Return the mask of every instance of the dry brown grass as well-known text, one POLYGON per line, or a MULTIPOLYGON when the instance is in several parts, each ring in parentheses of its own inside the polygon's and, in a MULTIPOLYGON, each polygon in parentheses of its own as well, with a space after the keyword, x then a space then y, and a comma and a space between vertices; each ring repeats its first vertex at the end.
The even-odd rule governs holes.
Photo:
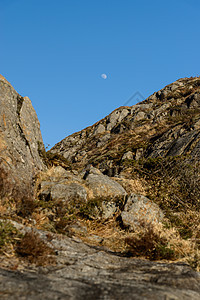
POLYGON ((164 228, 162 224, 141 224, 141 227, 135 232, 130 234, 126 239, 127 244, 130 246, 129 251, 135 256, 140 256, 141 254, 150 259, 155 260, 165 259, 172 260, 182 259, 186 256, 190 254, 193 249, 192 245, 189 241, 183 240, 174 228, 168 229, 164 228))
POLYGON ((188 263, 197 270, 199 270, 200 266, 199 260, 200 256, 199 250, 194 239, 190 239, 186 240, 182 239, 178 231, 174 227, 166 228, 166 226, 160 223, 156 225, 146 224, 141 223, 141 226, 134 232, 125 231, 120 227, 116 217, 113 217, 112 219, 104 221, 78 219, 80 224, 87 227, 87 232, 76 232, 76 235, 84 241, 89 244, 102 246, 112 251, 120 253, 126 256, 126 255, 136 257, 142 257, 153 260, 178 261, 183 261, 188 263), (99 244, 97 237, 101 238, 101 242, 99 244))
POLYGON ((147 184, 144 179, 126 179, 114 177, 112 179, 119 183, 126 191, 129 194, 133 193, 140 194, 145 196, 146 194, 146 184, 147 184))
POLYGON ((126 233, 121 229, 115 217, 113 218, 105 221, 87 220, 82 220, 80 219, 79 221, 82 225, 87 227, 87 233, 81 233, 77 235, 85 242, 91 245, 98 245, 102 246, 114 252, 120 252, 122 253, 126 251, 126 245, 124 237, 126 233), (98 240, 94 238, 93 240, 93 236, 101 237, 102 241, 99 245, 99 243, 98 240))
POLYGON ((24 259, 28 260, 31 263, 33 263, 37 265, 46 265, 55 263, 55 260, 53 256, 55 254, 53 249, 48 246, 39 236, 39 235, 35 233, 33 231, 25 234, 23 238, 19 241, 15 250, 18 255, 24 259))

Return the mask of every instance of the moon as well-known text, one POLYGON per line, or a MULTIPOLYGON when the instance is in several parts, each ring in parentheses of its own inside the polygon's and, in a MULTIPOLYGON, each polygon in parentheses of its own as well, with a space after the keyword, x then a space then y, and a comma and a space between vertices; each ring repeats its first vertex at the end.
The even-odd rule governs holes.
POLYGON ((101 73, 101 78, 106 79, 107 79, 107 76, 104 72, 102 75, 101 73))

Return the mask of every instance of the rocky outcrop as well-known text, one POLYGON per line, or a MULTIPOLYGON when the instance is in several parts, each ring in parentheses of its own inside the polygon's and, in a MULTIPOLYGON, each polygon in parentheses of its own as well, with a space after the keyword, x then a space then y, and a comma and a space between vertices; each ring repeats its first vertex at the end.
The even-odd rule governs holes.
POLYGON ((200 77, 180 79, 152 95, 142 102, 131 107, 121 107, 117 109, 109 115, 92 126, 87 128, 64 139, 53 147, 50 151, 52 153, 58 153, 79 167, 83 167, 90 163, 98 167, 101 171, 110 176, 120 175, 120 163, 126 159, 138 160, 149 157, 185 155, 189 153, 194 156, 199 160, 199 146, 200 118, 199 114, 200 108, 200 77))
POLYGON ((183 261, 187 261, 198 270, 199 266, 199 183, 200 89, 200 78, 181 79, 157 92, 141 103, 131 107, 121 107, 94 125, 64 139, 45 154, 38 119, 29 99, 21 97, 5 79, 0 76, 0 173, 0 210, 3 216, 0 223, 0 294, 3 299, 90 299, 200 299, 200 280, 199 273, 194 271, 183 261), (19 199, 24 213, 16 209, 16 203, 19 199), (165 263, 145 260, 144 257, 152 260, 165 259, 165 263), (42 156, 48 164, 48 168, 44 167, 42 156), (8 208, 10 214, 3 213, 8 208), (142 261, 133 257, 143 257, 142 261), (37 192, 33 198, 34 187, 37 192), (179 263, 171 262, 179 259, 179 263))
MULTIPOLYGON (((155 93, 142 102, 130 107, 120 107, 95 124, 62 140, 49 151, 49 156, 58 155, 70 163, 72 169, 79 173, 83 172, 83 177, 86 188, 90 189, 93 198, 104 197, 108 196, 108 200, 94 204, 97 206, 101 204, 100 214, 92 214, 93 218, 102 219, 103 215, 109 220, 114 217, 118 223, 114 225, 116 227, 120 225, 124 232, 131 231, 135 234, 136 227, 140 227, 137 232, 143 227, 137 224, 144 224, 144 239, 138 232, 138 239, 143 243, 148 235, 148 229, 156 230, 156 227, 163 232, 167 228, 165 236, 156 244, 154 245, 170 254, 176 247, 174 243, 169 250, 168 245, 179 240, 183 243, 181 247, 186 251, 185 241, 189 242, 196 255, 199 248, 199 225, 200 169, 200 77, 193 77, 180 79, 155 93), (113 201, 110 192, 114 195, 123 195, 122 186, 127 194, 125 200, 117 203, 113 201), (91 164, 98 172, 84 172, 91 164), (117 182, 121 187, 114 185, 113 181, 117 182), (169 230, 175 231, 175 237, 169 230)), ((155 241, 160 232, 154 234, 155 241)), ((141 244, 139 252, 144 251, 141 244)))
POLYGON ((126 192, 124 188, 118 183, 111 179, 107 176, 102 174, 99 170, 93 168, 85 175, 86 183, 86 184, 91 191, 93 195, 92 197, 97 197, 111 199, 118 197, 126 196, 126 192))
POLYGON ((83 204, 90 200, 96 203, 93 211, 92 212, 93 217, 107 219, 112 218, 115 213, 120 210, 116 202, 120 199, 121 201, 125 200, 125 196, 127 195, 126 190, 118 183, 114 180, 103 174, 98 169, 88 165, 88 168, 79 174, 74 175, 72 172, 66 170, 60 166, 57 167, 54 167, 43 173, 43 180, 41 177, 40 182, 38 189, 38 198, 43 201, 53 201, 55 204, 61 201, 65 205, 70 204, 75 205, 75 203, 81 203, 83 204))
POLYGON ((137 259, 121 257, 100 247, 92 247, 82 243, 79 239, 66 237, 53 234, 49 238, 49 233, 40 231, 39 234, 45 240, 56 250, 55 262, 53 266, 41 267, 27 266, 22 264, 19 270, 12 271, 6 268, 6 261, 4 261, 4 269, 0 268, 0 291, 1 299, 36 299, 40 298, 45 299, 106 299, 132 299, 151 300, 181 299, 185 300, 189 299, 198 300, 200 296, 200 278, 199 274, 191 270, 189 266, 183 263, 173 263, 169 264, 137 259))
POLYGON ((43 169, 44 165, 40 155, 44 151, 44 147, 40 130, 40 125, 37 116, 29 98, 20 96, 3 76, 0 76, 0 173, 1 171, 0 180, 0 195, 1 199, 6 198, 19 199, 32 197, 33 193, 33 181, 34 177, 38 171, 43 169))
POLYGON ((50 200, 62 199, 69 200, 76 197, 81 198, 85 200, 94 198, 113 199, 118 197, 122 197, 126 195, 125 189, 118 183, 107 176, 102 174, 98 169, 91 167, 87 170, 81 174, 74 175, 72 172, 66 170, 59 166, 51 169, 49 173, 44 173, 45 179, 40 180, 40 185, 39 190, 40 194, 40 198, 46 199, 47 196, 50 200))

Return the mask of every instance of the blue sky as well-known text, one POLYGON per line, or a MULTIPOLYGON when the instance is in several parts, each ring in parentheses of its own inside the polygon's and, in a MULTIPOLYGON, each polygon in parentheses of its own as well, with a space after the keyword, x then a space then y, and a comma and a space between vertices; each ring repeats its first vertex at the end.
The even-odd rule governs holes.
MULTIPOLYGON (((104 117, 117 107, 121 106, 138 90, 145 98, 166 85, 182 77, 199 76, 200 70, 200 22, 200 1, 196 0, 72 0, 0 0, 0 18, 1 38, 0 55, 1 53, 0 71, 22 96, 29 96, 39 117, 44 143, 52 146, 63 138, 92 124, 104 117), (107 80, 100 77, 103 73, 107 74, 107 80)), ((139 99, 135 98, 130 101, 129 105, 134 105, 139 99)))

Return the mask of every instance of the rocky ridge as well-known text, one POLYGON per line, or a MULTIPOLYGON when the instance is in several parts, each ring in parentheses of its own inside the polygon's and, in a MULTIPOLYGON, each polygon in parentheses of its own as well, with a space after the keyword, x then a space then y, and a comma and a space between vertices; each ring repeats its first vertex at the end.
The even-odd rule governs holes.
POLYGON ((30 101, 27 97, 21 97, 2 75, 0 79, 1 123, 1 146, 0 209, 1 218, 0 223, 0 257, 1 275, 0 293, 4 299, 37 299, 39 295, 46 299, 81 299, 85 296, 89 299, 177 299, 198 299, 200 294, 199 286, 200 280, 199 273, 191 270, 188 263, 199 271, 199 258, 198 253, 200 245, 199 208, 199 134, 200 78, 187 78, 181 79, 155 93, 144 101, 132 107, 121 107, 94 125, 68 137, 53 147, 49 152, 45 153, 37 117, 30 101), (143 258, 155 261, 148 261, 143 258))
POLYGON ((152 95, 142 102, 130 107, 121 107, 115 110, 109 115, 92 126, 87 128, 64 139, 53 147, 49 152, 53 154, 55 153, 61 155, 68 160, 79 167, 85 166, 90 163, 99 168, 104 174, 115 175, 119 174, 120 161, 125 159, 126 155, 133 159, 138 160, 144 157, 173 156, 182 155, 190 153, 193 158, 198 159, 200 119, 199 115, 200 95, 200 79, 196 77, 180 79, 152 95))

